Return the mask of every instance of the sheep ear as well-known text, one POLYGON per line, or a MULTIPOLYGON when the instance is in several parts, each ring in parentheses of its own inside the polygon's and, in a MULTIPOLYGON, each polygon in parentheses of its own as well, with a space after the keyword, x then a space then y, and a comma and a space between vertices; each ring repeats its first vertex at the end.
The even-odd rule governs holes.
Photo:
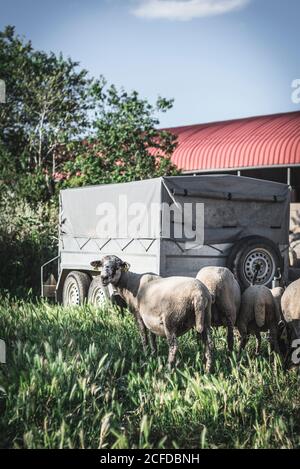
POLYGON ((93 261, 89 264, 95 269, 99 269, 102 265, 102 264, 101 260, 97 260, 99 261, 93 261))
POLYGON ((129 271, 130 267, 130 264, 126 262, 124 262, 122 266, 122 270, 126 272, 129 271))

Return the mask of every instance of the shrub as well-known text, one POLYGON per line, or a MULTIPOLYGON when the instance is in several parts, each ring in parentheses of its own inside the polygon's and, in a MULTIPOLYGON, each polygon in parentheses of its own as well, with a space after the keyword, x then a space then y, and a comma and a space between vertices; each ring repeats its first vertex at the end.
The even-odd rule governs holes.
POLYGON ((57 249, 56 224, 57 216, 57 209, 56 204, 52 202, 47 204, 37 203, 34 208, 25 201, 8 192, 0 197, 0 289, 9 291, 14 294, 19 295, 30 292, 35 295, 39 293, 40 279, 40 266, 47 260, 55 256, 57 249))

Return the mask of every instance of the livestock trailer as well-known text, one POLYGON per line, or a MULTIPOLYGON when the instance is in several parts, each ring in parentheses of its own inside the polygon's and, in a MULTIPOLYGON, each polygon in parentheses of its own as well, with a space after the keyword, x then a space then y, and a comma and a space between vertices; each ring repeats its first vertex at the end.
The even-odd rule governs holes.
POLYGON ((97 305, 115 293, 102 286, 98 274, 91 266, 91 262, 111 253, 130 263, 132 272, 152 272, 162 276, 180 275, 194 277, 203 266, 228 266, 234 273, 243 289, 252 283, 270 286, 279 269, 284 280, 288 276, 289 224, 289 203, 290 193, 287 185, 273 182, 229 175, 203 176, 192 176, 162 177, 148 180, 117 184, 92 186, 62 190, 60 195, 58 267, 57 275, 44 282, 51 261, 42 267, 42 296, 54 296, 64 304, 80 304, 88 299, 97 305))

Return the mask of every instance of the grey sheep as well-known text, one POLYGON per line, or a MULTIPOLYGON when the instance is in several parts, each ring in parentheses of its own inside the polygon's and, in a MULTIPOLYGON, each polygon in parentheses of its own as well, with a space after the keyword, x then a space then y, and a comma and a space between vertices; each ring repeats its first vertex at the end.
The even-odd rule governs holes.
POLYGON ((229 352, 233 350, 234 340, 234 335, 233 331, 240 306, 241 300, 241 294, 240 287, 232 272, 228 268, 209 266, 201 269, 197 274, 196 278, 205 284, 211 294, 214 298, 214 302, 212 306, 212 326, 226 326, 228 331, 227 338, 229 352))
POLYGON ((272 294, 274 299, 276 310, 277 308, 277 317, 282 317, 281 303, 281 299, 284 292, 284 288, 280 287, 274 287, 271 291, 272 294))
POLYGON ((293 350, 293 341, 300 339, 300 278, 289 285, 282 295, 281 302, 282 317, 283 321, 279 324, 278 337, 280 350, 286 366, 288 367, 292 365, 291 357, 293 350))
POLYGON ((260 332, 270 330, 270 335, 271 343, 274 350, 279 354, 279 348, 277 338, 277 327, 280 320, 280 315, 275 303, 271 290, 264 286, 258 285, 254 285, 247 288, 242 295, 241 306, 237 321, 237 327, 241 336, 240 350, 239 355, 245 347, 250 334, 255 335, 257 340, 256 349, 256 354, 260 354, 261 338, 260 332))
POLYGON ((116 256, 112 255, 103 257, 100 261, 91 262, 91 265, 101 269, 101 279, 104 286, 111 283, 126 302, 130 310, 135 316, 138 323, 143 344, 145 349, 146 343, 146 332, 145 327, 158 336, 166 337, 169 347, 168 361, 170 366, 174 365, 177 348, 177 337, 182 335, 195 326, 199 337, 203 339, 205 346, 206 371, 210 371, 212 364, 212 341, 210 333, 211 313, 211 306, 212 298, 207 288, 200 281, 186 277, 172 277, 164 278, 153 276, 149 279, 149 275, 129 272, 129 265, 116 256))

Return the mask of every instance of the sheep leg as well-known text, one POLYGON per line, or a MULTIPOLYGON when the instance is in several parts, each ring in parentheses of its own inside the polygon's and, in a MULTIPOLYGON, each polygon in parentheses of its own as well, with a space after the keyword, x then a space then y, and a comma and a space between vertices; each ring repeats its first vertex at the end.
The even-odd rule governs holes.
POLYGON ((157 348, 156 335, 149 331, 149 341, 151 352, 154 355, 158 354, 157 353, 157 348))
POLYGON ((234 319, 232 317, 231 311, 228 305, 229 303, 227 300, 226 303, 222 308, 222 305, 219 305, 220 311, 222 311, 222 315, 225 319, 225 323, 227 327, 227 344, 229 352, 231 353, 233 352, 234 342, 234 322, 233 324, 234 319))
POLYGON ((143 348, 144 353, 147 354, 147 347, 148 343, 146 329, 145 325, 139 313, 138 312, 135 316, 136 320, 139 330, 143 348))
POLYGON ((261 335, 259 330, 257 330, 255 331, 256 341, 256 350, 255 352, 256 356, 260 355, 261 349, 261 335))
POLYGON ((198 334, 198 338, 202 338, 205 345, 205 361, 204 359, 206 373, 210 373, 211 372, 212 364, 212 354, 213 346, 212 341, 210 328, 205 328, 202 334, 198 334))
POLYGON ((176 335, 173 332, 173 334, 168 331, 164 331, 166 332, 166 336, 168 343, 169 347, 168 364, 170 368, 172 368, 175 362, 176 353, 178 349, 178 344, 176 335))
POLYGON ((232 323, 228 319, 227 324, 227 341, 228 349, 230 353, 233 352, 234 342, 234 331, 232 323))
POLYGON ((240 360, 243 351, 248 341, 249 337, 246 332, 246 334, 241 334, 241 338, 239 352, 238 357, 240 360))
POLYGON ((273 324, 270 328, 270 339, 272 350, 278 354, 280 354, 280 351, 277 336, 277 330, 276 326, 273 326, 273 324))

